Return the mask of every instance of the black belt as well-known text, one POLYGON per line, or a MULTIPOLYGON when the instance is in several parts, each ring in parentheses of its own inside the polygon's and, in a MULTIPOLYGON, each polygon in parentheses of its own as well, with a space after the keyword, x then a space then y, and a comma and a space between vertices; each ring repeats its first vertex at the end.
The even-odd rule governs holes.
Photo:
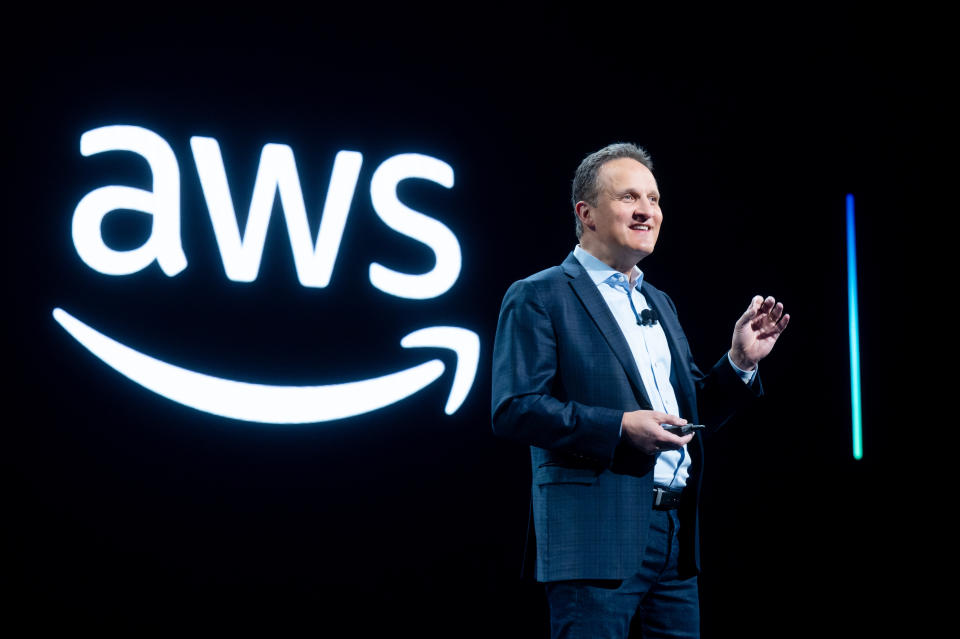
POLYGON ((676 509, 680 507, 682 496, 682 491, 676 491, 654 486, 653 491, 653 509, 658 510, 665 510, 676 509))

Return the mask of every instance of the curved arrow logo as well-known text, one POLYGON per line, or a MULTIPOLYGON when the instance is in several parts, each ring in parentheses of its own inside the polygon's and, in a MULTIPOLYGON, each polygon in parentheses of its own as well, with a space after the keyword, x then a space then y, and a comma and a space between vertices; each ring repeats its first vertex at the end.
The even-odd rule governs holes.
MULTIPOLYGON (((216 377, 179 367, 137 351, 101 333, 59 308, 54 308, 53 317, 70 335, 102 361, 131 380, 156 393, 186 406, 212 414, 247 421, 282 424, 312 423, 340 419, 366 413, 393 404, 423 389, 444 374, 445 366, 441 360, 434 359, 410 368, 379 377, 338 384, 314 386, 282 386, 258 384, 216 377)), ((459 327, 435 326, 414 331, 400 340, 403 348, 431 347, 452 349, 457 355, 457 365, 445 409, 446 414, 453 414, 463 403, 473 383, 479 359, 479 338, 474 332, 459 327)))

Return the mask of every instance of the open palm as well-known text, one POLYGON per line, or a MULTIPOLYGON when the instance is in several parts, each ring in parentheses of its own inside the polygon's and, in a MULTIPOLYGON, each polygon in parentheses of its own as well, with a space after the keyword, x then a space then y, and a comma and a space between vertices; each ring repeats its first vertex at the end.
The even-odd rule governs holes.
POLYGON ((733 334, 730 356, 734 364, 745 370, 752 370, 760 360, 766 357, 789 322, 790 316, 783 312, 784 308, 782 303, 778 303, 773 297, 764 298, 758 295, 753 298, 750 305, 736 323, 733 334))

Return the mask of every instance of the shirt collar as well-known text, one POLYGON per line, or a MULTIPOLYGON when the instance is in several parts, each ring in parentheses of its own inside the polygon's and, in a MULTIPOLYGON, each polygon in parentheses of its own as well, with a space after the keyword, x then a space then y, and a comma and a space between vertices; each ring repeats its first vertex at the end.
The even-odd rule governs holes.
MULTIPOLYGON (((582 265, 593 282, 598 286, 619 273, 614 269, 597 258, 584 249, 578 244, 573 251, 574 255, 582 265)), ((643 272, 634 264, 631 275, 635 288, 640 289, 643 279, 643 272)))

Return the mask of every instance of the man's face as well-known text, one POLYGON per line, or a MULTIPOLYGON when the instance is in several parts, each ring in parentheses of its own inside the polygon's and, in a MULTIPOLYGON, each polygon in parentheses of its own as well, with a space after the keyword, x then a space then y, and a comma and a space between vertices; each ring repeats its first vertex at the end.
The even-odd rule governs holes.
POLYGON ((621 264, 633 265, 653 252, 658 236, 663 217, 659 204, 659 194, 654 176, 648 168, 632 158, 619 158, 602 164, 599 173, 599 192, 595 206, 586 205, 586 215, 582 219, 585 229, 583 238, 603 255, 596 255, 605 261, 607 257, 621 264))

